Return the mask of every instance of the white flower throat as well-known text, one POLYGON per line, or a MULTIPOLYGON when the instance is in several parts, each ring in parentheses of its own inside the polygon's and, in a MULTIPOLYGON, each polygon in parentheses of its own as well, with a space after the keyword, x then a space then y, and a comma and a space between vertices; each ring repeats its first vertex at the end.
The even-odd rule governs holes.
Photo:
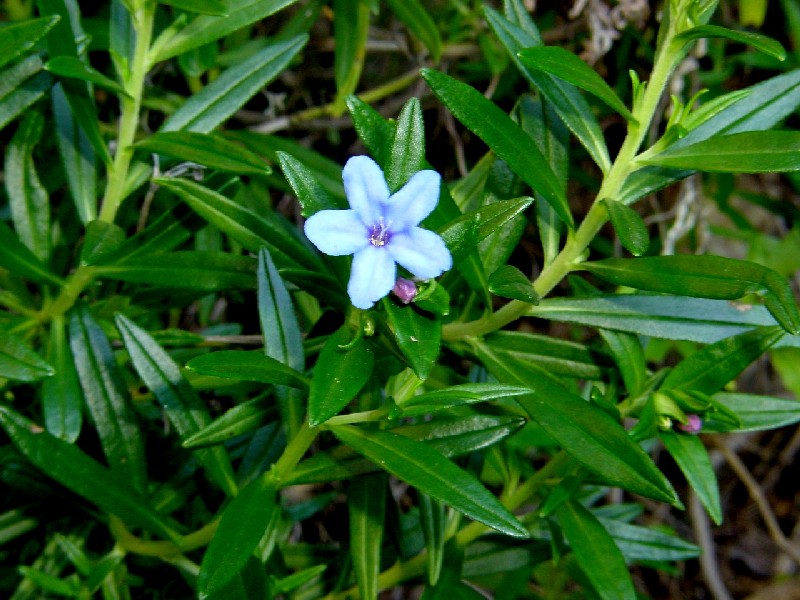
POLYGON ((369 229, 369 235, 368 239, 371 244, 376 247, 383 247, 388 243, 391 237, 391 233, 389 229, 389 225, 385 222, 383 218, 381 217, 376 224, 369 229))

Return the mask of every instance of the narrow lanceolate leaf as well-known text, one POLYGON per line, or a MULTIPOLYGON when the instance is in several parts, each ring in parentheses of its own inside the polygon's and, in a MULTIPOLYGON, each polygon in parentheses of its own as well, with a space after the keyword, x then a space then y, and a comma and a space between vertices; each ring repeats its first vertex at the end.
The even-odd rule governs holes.
POLYGON ((521 61, 518 54, 523 49, 542 45, 542 41, 527 13, 522 17, 524 9, 519 8, 511 10, 512 3, 507 3, 506 12, 509 18, 504 17, 489 7, 484 7, 487 23, 498 38, 523 76, 540 91, 553 106, 560 117, 581 143, 604 173, 610 169, 611 163, 602 130, 590 106, 577 89, 565 81, 547 73, 527 68, 521 61))
POLYGON ((595 407, 562 386, 543 371, 519 361, 509 355, 480 344, 476 349, 479 357, 492 374, 502 382, 527 386, 533 393, 515 398, 526 412, 571 456, 578 462, 601 477, 609 484, 616 485, 637 493, 676 505, 680 503, 670 483, 640 447, 632 440, 619 423, 602 410, 595 407))
POLYGON ((439 32, 439 28, 423 4, 418 0, 388 0, 387 2, 393 15, 403 22, 414 37, 418 38, 425 46, 430 53, 434 62, 438 62, 441 54, 441 38, 439 32))
POLYGON ((92 83, 100 87, 114 92, 118 94, 128 96, 123 86, 117 82, 104 75, 78 58, 73 56, 57 56, 46 63, 44 67, 46 70, 61 77, 81 80, 92 83))
POLYGON ((226 6, 227 3, 222 0, 159 0, 160 3, 172 6, 188 12, 206 15, 217 16, 228 16, 230 11, 226 6))
MULTIPOLYGON (((145 384, 153 393, 180 437, 184 439, 210 424, 211 419, 203 402, 181 373, 180 369, 170 355, 144 330, 119 313, 116 318, 116 324, 121 334, 134 366, 145 384)), ((196 455, 198 460, 224 492, 231 496, 236 494, 237 490, 233 470, 226 451, 221 447, 204 450, 197 450, 196 455)))
POLYGON ((43 64, 41 58, 35 54, 21 60, 0 72, 0 129, 2 129, 49 92, 53 84, 53 78, 49 73, 43 72, 43 64))
POLYGON ((401 351, 417 376, 423 380, 427 378, 439 355, 441 343, 441 323, 439 318, 417 311, 410 305, 402 306, 388 297, 383 299, 383 304, 387 312, 388 324, 401 351))
POLYGON ((18 276, 37 282, 59 285, 63 283, 61 279, 50 271, 31 251, 28 247, 21 243, 18 236, 4 223, 0 221, 0 266, 18 276))
POLYGON ((341 114, 345 108, 345 99, 356 91, 363 68, 366 55, 366 44, 369 30, 370 12, 370 4, 365 0, 333 0, 334 18, 334 40, 335 44, 334 65, 334 78, 336 86, 336 96, 334 103, 336 114, 341 114))
POLYGON ((275 500, 276 489, 269 474, 265 474, 247 485, 226 508, 222 514, 218 527, 203 557, 197 581, 198 594, 201 599, 208 598, 211 594, 220 589, 241 571, 272 523, 275 511, 281 510, 275 500))
POLYGON ((271 172, 270 167, 257 155, 238 144, 218 136, 187 131, 170 131, 151 135, 135 144, 135 148, 153 153, 196 163, 215 170, 239 174, 267 174, 271 172))
POLYGON ((602 202, 605 207, 622 246, 634 255, 639 256, 647 252, 650 242, 647 227, 640 215, 630 207, 614 200, 603 200, 602 202))
POLYGON ((21 340, 9 332, 3 331, 0 335, 0 377, 16 381, 31 382, 54 375, 54 368, 44 360, 21 340))
MULTIPOLYGON (((305 359, 300 328, 290 295, 267 249, 263 247, 259 253, 258 282, 258 305, 259 317, 264 343, 264 356, 276 361, 294 371, 302 371, 305 366, 305 359)), ((302 423, 305 411, 302 394, 282 387, 277 387, 276 394, 281 411, 282 420, 289 436, 294 436, 302 423)))
POLYGON ((263 19, 294 2, 296 0, 244 0, 236 2, 227 2, 228 7, 225 16, 202 15, 191 20, 187 25, 176 32, 172 29, 168 29, 154 43, 151 53, 151 63, 160 62, 221 38, 239 29, 263 19))
POLYGON ((707 414, 703 424, 703 431, 717 432, 734 431, 757 431, 776 428, 800 422, 800 402, 793 398, 792 399, 750 394, 728 393, 718 393, 713 396, 713 400, 724 406, 736 414, 740 422, 739 426, 733 426, 729 423, 714 419, 714 414, 707 414))
POLYGON ((447 539, 445 535, 445 527, 446 523, 445 506, 440 502, 423 493, 417 493, 420 507, 420 523, 423 533, 428 560, 428 584, 434 586, 438 583, 443 564, 445 543, 447 539))
POLYGON ((74 445, 53 436, 36 424, 7 408, 0 406, 0 423, 13 443, 28 460, 47 475, 104 511, 118 517, 130 526, 138 526, 169 539, 177 540, 179 536, 172 526, 151 507, 145 497, 133 489, 129 480, 99 464, 74 445))
POLYGON ((489 290, 496 295, 507 298, 515 299, 532 304, 538 304, 539 298, 534 291, 529 278, 517 268, 511 265, 504 265, 490 275, 489 282, 489 290))
POLYGON ((363 337, 352 339, 356 332, 346 324, 329 337, 319 355, 311 383, 308 405, 308 417, 310 426, 317 426, 339 413, 356 395, 370 378, 374 361, 374 353, 363 337))
POLYGON ((217 252, 183 251, 130 258, 121 263, 104 265, 97 268, 97 274, 102 277, 134 283, 148 284, 169 289, 184 289, 209 292, 236 289, 254 289, 256 284, 255 272, 256 268, 255 260, 248 256, 240 256, 217 252))
POLYGON ((353 120, 354 127, 359 137, 364 144, 369 154, 381 165, 387 164, 394 136, 395 127, 377 111, 368 104, 356 96, 351 95, 346 100, 347 107, 353 120))
POLYGON ((636 119, 616 94, 597 73, 575 54, 563 48, 552 46, 539 46, 522 50, 519 54, 522 63, 529 68, 551 74, 564 80, 594 95, 628 120, 635 123, 636 119))
MULTIPOLYGON (((202 90, 188 99, 167 121, 162 128, 161 132, 177 131, 182 130, 203 133, 209 133, 234 113, 255 94, 281 73, 308 41, 308 36, 301 35, 284 42, 269 45, 246 60, 230 68, 202 90)), ((233 14, 228 17, 218 17, 225 20, 233 18, 233 14)))
POLYGON ((173 192, 196 212, 210 223, 254 253, 264 247, 268 248, 273 259, 281 266, 298 266, 315 270, 318 266, 318 261, 298 238, 274 221, 270 221, 251 211, 225 196, 193 181, 183 179, 160 177, 152 181, 173 192))
POLYGON ((581 264, 583 268, 612 283, 643 290, 704 298, 734 300, 753 293, 763 295, 766 306, 781 326, 792 334, 800 334, 800 315, 792 293, 785 279, 776 272, 766 267, 750 262, 715 256, 674 255, 628 259, 609 259, 581 264))
POLYGON ((6 150, 5 161, 5 187, 8 195, 14 227, 21 241, 41 260, 46 262, 50 255, 50 217, 49 196, 39 178, 34 165, 33 152, 41 137, 45 121, 39 112, 31 111, 23 118, 6 150))
MULTIPOLYGON (((325 189, 311 169, 292 155, 282 151, 277 151, 277 159, 282 172, 289 183, 302 208, 303 217, 309 217, 320 210, 329 209, 340 209, 346 207, 346 203, 334 196, 325 189)), ((341 179, 341 172, 339 178, 341 179)))
POLYGON ((309 385, 308 379, 300 373, 260 351, 222 350, 199 356, 189 361, 186 366, 191 370, 203 375, 286 386, 301 390, 307 390, 309 385))
POLYGON ((405 104, 398 118, 396 130, 388 164, 383 166, 386 173, 386 179, 391 193, 399 190, 410 178, 413 174, 423 169, 425 162, 425 133, 421 107, 418 98, 411 98, 405 104))
POLYGON ((636 600, 636 594, 630 574, 622 554, 611 536, 597 519, 585 507, 575 500, 569 499, 558 506, 555 513, 562 530, 580 567, 591 583, 600 598, 604 600, 636 600))
POLYGON ((54 366, 54 374, 44 382, 41 392, 45 426, 49 433, 70 443, 74 442, 80 434, 83 414, 83 398, 67 336, 63 318, 53 319, 50 329, 48 358, 54 366))
POLYGON ((642 343, 637 336, 623 332, 601 329, 599 333, 608 346, 620 372, 628 394, 633 397, 642 390, 647 378, 647 368, 642 343))
POLYGON ((381 547, 383 539, 386 493, 388 482, 386 475, 382 474, 367 475, 355 478, 348 489, 348 502, 350 529, 350 552, 361 598, 377 598, 379 589, 378 584, 378 577, 380 570, 381 547))
POLYGON ((715 136, 697 143, 674 148, 668 147, 664 152, 642 161, 644 164, 681 169, 690 169, 707 172, 742 173, 784 172, 800 170, 800 132, 792 131, 754 131, 715 136))
POLYGON ((715 523, 719 525, 722 520, 722 511, 716 475, 707 452, 701 440, 696 436, 668 431, 659 432, 659 437, 682 471, 693 489, 715 523))
POLYGON ((603 526, 609 533, 627 561, 669 561, 684 560, 698 557, 702 552, 701 548, 676 536, 661 531, 657 529, 629 524, 625 522, 596 515, 603 526))
POLYGON ((676 40, 685 41, 689 41, 701 39, 716 38, 728 39, 732 41, 749 45, 766 54, 782 61, 786 59, 786 51, 779 42, 767 36, 752 32, 739 31, 719 26, 707 25, 701 25, 685 31, 676 36, 676 40))
POLYGON ((546 201, 553 206, 562 220, 570 226, 573 226, 573 218, 565 196, 556 176, 532 139, 515 124, 507 114, 473 88, 442 73, 428 69, 423 69, 422 74, 434 93, 464 125, 479 137, 523 179, 532 188, 541 194, 546 201))
POLYGON ((457 466, 438 452, 421 443, 391 432, 365 429, 349 426, 332 426, 331 430, 343 442, 394 475, 429 495, 444 502, 460 512, 501 532, 516 537, 528 537, 528 531, 474 476, 457 466))
POLYGON ((662 389, 681 389, 709 394, 717 392, 736 377, 750 364, 759 357, 786 334, 780 327, 762 327, 716 342, 689 356, 672 369, 662 384, 662 389))
POLYGON ((222 443, 237 436, 254 431, 261 427, 277 414, 273 400, 262 395, 232 408, 203 428, 183 440, 182 446, 186 448, 200 448, 222 443))
POLYGON ((97 218, 96 162, 94 149, 71 111, 68 101, 61 85, 53 86, 51 97, 55 122, 55 135, 70 193, 82 223, 86 224, 97 218))
POLYGON ((129 485, 140 491, 146 490, 146 472, 141 433, 124 384, 107 337, 86 308, 81 308, 72 313, 69 330, 71 347, 80 383, 109 465, 114 473, 130 482, 129 485))
POLYGON ((52 28, 59 20, 59 15, 50 15, 42 18, 13 23, 0 30, 0 68, 34 47, 38 41, 45 37, 52 28))
POLYGON ((419 415, 456 406, 519 396, 529 392, 526 387, 500 384, 479 384, 461 384, 413 396, 400 406, 404 415, 419 415))

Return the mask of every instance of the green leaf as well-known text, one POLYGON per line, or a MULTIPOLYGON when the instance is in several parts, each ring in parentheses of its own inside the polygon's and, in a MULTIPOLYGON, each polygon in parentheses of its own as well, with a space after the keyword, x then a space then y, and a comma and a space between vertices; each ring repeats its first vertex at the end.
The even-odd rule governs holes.
POLYGON ((441 323, 438 317, 417 310, 411 305, 400 305, 390 298, 386 297, 382 301, 387 314, 387 323, 400 350, 417 376, 423 380, 427 379, 439 356, 441 343, 441 323))
POLYGON ((612 537, 615 543, 627 561, 646 561, 650 562, 686 560, 699 557, 703 550, 698 546, 675 536, 653 528, 639 526, 595 515, 606 530, 612 537))
POLYGON ((532 304, 538 304, 539 298, 534 291, 531 282, 526 275, 517 268, 511 265, 504 265, 494 272, 489 278, 489 288, 492 293, 499 296, 518 300, 532 304))
POLYGON ((77 79, 95 84, 102 88, 112 91, 118 94, 130 97, 124 87, 120 84, 104 75, 75 56, 56 56, 47 62, 44 66, 45 70, 64 78, 77 79))
POLYGON ((187 25, 176 32, 173 28, 166 30, 155 41, 151 49, 150 62, 154 64, 227 36, 237 30, 257 22, 294 3, 295 0, 240 0, 236 2, 230 2, 225 16, 216 16, 204 15, 193 18, 187 25))
POLYGON ((41 393, 44 420, 47 431, 57 437, 73 444, 81 432, 83 412, 83 397, 67 337, 63 318, 53 319, 50 329, 49 344, 47 356, 54 366, 53 376, 47 379, 42 386, 41 393))
POLYGON ((752 329, 758 326, 769 326, 777 324, 763 306, 734 305, 729 302, 676 296, 637 294, 599 296, 590 298, 561 298, 545 299, 538 305, 529 309, 529 315, 552 320, 626 332, 651 337, 711 343, 752 329))
POLYGON ((326 421, 340 412, 357 394, 371 377, 374 360, 373 350, 366 341, 349 326, 347 323, 327 339, 317 360, 314 370, 310 388, 308 403, 308 424, 313 427, 326 421), (351 339, 354 335, 359 335, 355 340, 351 339))
POLYGON ((389 163, 389 158, 395 133, 395 127, 373 108, 356 96, 349 96, 346 100, 347 107, 351 115, 356 132, 364 144, 368 152, 376 161, 380 165, 385 165, 389 163))
MULTIPOLYGON (((133 364, 146 386, 151 390, 182 440, 199 431, 211 422, 210 416, 203 402, 197 393, 184 378, 178 366, 172 358, 149 334, 123 315, 117 314, 116 324, 133 364)), ((229 457, 222 447, 205 450, 198 450, 195 454, 197 459, 223 491, 230 496, 236 495, 237 491, 233 470, 229 457)))
POLYGON ((800 315, 792 293, 785 279, 773 270, 754 263, 716 256, 676 255, 623 259, 612 259, 583 263, 581 267, 614 284, 650 291, 706 298, 734 300, 753 293, 763 296, 766 307, 784 329, 793 334, 800 334, 800 315))
POLYGON ((6 224, 0 221, 0 266, 19 276, 36 282, 62 285, 63 281, 49 270, 19 239, 6 224))
POLYGON ((91 265, 101 263, 106 259, 118 252, 125 240, 125 231, 117 225, 105 221, 95 220, 88 223, 86 227, 84 240, 80 255, 80 261, 82 265, 91 265))
POLYGON ((454 261, 458 262, 468 255, 480 242, 501 229, 522 215, 527 208, 533 203, 533 199, 529 197, 521 197, 513 199, 492 202, 460 216, 450 222, 443 228, 439 232, 453 255, 454 261))
POLYGON ((412 35, 420 40, 428 50, 434 63, 440 60, 442 42, 437 25, 422 3, 417 0, 386 0, 393 15, 402 21, 412 35))
POLYGON ((302 390, 307 390, 309 386, 309 380, 300 373, 260 351, 223 350, 201 355, 189 361, 186 368, 203 375, 286 386, 302 390))
POLYGON ((271 476, 267 473, 245 486, 225 509, 220 519, 218 527, 203 557, 197 581, 198 596, 203 600, 224 586, 243 569, 249 558, 256 549, 260 540, 268 533, 268 529, 275 526, 275 517, 280 508, 276 503, 276 489, 271 476))
MULTIPOLYGON (((224 17, 229 16, 229 10, 226 5, 227 3, 222 0, 158 0, 159 3, 169 5, 188 12, 206 15, 224 17)), ((233 2, 233 7, 237 4, 233 2)))
POLYGON ((796 423, 800 420, 800 400, 751 394, 735 393, 719 393, 714 395, 713 399, 735 413, 741 422, 738 426, 733 426, 728 422, 715 419, 713 412, 705 415, 703 426, 703 431, 716 432, 739 431, 758 431, 777 428, 796 423))
POLYGON ((60 19, 59 15, 51 15, 41 18, 28 20, 10 24, 0 29, 0 68, 34 47, 41 39, 45 37, 48 33, 60 19))
POLYGON ((16 381, 33 382, 54 375, 55 371, 53 367, 44 360, 21 340, 9 332, 3 331, 0 337, 0 377, 16 381))
POLYGON ((599 333, 608 346, 620 372, 628 394, 634 396, 643 390, 647 377, 647 366, 645 361, 644 350, 638 337, 627 333, 600 329, 599 333))
POLYGON ((246 248, 255 253, 266 247, 275 261, 282 266, 302 266, 315 271, 319 265, 318 260, 300 240, 298 236, 281 225, 276 216, 269 220, 251 211, 228 197, 190 180, 161 177, 153 179, 154 183, 162 186, 175 194, 203 218, 246 248))
MULTIPOLYGON (((462 456, 489 446, 498 442, 519 430, 525 423, 524 419, 517 417, 472 416, 443 419, 413 425, 394 428, 392 432, 418 441, 422 441, 435 450, 448 457, 462 456)), ((377 465, 361 457, 345 447, 340 447, 328 452, 319 452, 299 465, 282 485, 335 481, 379 470, 377 465)))
POLYGON ((549 336, 523 332, 507 331, 498 331, 484 337, 485 343, 493 349, 501 351, 522 362, 534 365, 552 374, 591 380, 602 380, 605 376, 604 367, 609 364, 607 357, 582 344, 549 336))
POLYGON ((119 371, 108 339, 86 308, 80 307, 71 314, 69 329, 70 343, 80 384, 108 463, 114 473, 125 480, 140 493, 146 490, 147 477, 142 435, 122 377, 119 371))
POLYGON ((222 443, 237 436, 254 431, 264 425, 268 420, 277 414, 272 399, 267 400, 263 395, 235 406, 228 410, 222 415, 193 434, 186 437, 181 444, 186 448, 193 448, 204 447, 222 443))
POLYGON ((294 157, 279 150, 277 157, 281 170, 291 186, 302 207, 302 215, 307 218, 321 210, 328 209, 338 209, 345 208, 345 203, 332 196, 321 184, 312 170, 294 157))
POLYGON ((255 271, 256 263, 252 257, 240 256, 217 252, 182 251, 165 254, 157 254, 128 258, 123 262, 96 267, 96 273, 102 277, 134 283, 147 284, 169 289, 184 289, 208 292, 235 289, 254 289, 256 285, 255 271))
POLYGON ((721 340, 702 349, 682 361, 670 371, 662 384, 662 389, 682 389, 707 394, 711 394, 720 390, 785 335, 780 327, 763 327, 721 340))
MULTIPOLYGON (((60 56, 66 56, 82 61, 76 41, 85 35, 81 28, 79 19, 74 18, 75 6, 68 0, 38 0, 37 4, 41 15, 56 15, 60 17, 47 38, 48 51, 51 60, 60 56)), ((112 161, 111 155, 101 132, 95 103, 89 87, 85 81, 66 79, 61 84, 71 110, 76 120, 80 125, 97 155, 109 166, 112 161)))
POLYGON ((353 563, 360 596, 364 598, 377 598, 379 589, 378 582, 383 534, 388 478, 383 474, 360 476, 353 479, 348 489, 348 501, 350 532, 350 553, 353 563))
POLYGON ((71 111, 65 94, 61 85, 57 84, 53 87, 51 96, 55 126, 56 141, 70 192, 81 222, 85 224, 97 218, 96 162, 94 149, 71 111))
POLYGON ((689 483, 715 524, 719 525, 722 521, 722 512, 716 475, 707 452, 701 440, 696 436, 668 431, 660 431, 659 437, 670 454, 673 457, 689 483))
POLYGON ((135 148, 181 160, 193 162, 215 170, 239 174, 269 174, 272 170, 260 157, 238 144, 227 140, 218 136, 187 131, 170 131, 151 135, 135 144, 135 148))
POLYGON ((49 434, 39 426, 4 406, 0 406, 0 423, 21 453, 34 465, 50 477, 109 514, 115 515, 129 525, 138 526, 168 539, 177 540, 179 536, 173 527, 151 507, 147 500, 130 486, 130 480, 111 471, 88 456, 76 446, 49 434))
POLYGON ((680 41, 687 42, 700 39, 720 38, 749 45, 758 50, 781 61, 785 60, 786 56, 786 51, 779 42, 767 36, 752 32, 739 31, 719 26, 709 25, 701 25, 682 32, 676 36, 676 41, 680 41))
MULTIPOLYGON (((570 84, 547 73, 534 71, 528 68, 521 62, 518 53, 524 49, 542 45, 542 41, 529 17, 522 21, 521 17, 512 22, 486 5, 483 10, 488 24, 500 41, 521 73, 552 105, 565 124, 584 147, 603 172, 608 172, 611 166, 603 132, 591 108, 583 96, 570 84)), ((510 13, 508 3, 506 12, 510 13)), ((516 15, 522 15, 521 9, 516 15)))
POLYGON ((418 492, 418 497, 420 512, 420 525, 424 536, 428 567, 428 583, 432 586, 437 585, 442 569, 445 552, 445 543, 447 539, 445 535, 446 517, 444 504, 424 493, 418 492))
POLYGON ((481 402, 485 402, 522 395, 529 392, 527 387, 499 384, 468 383, 448 387, 440 390, 436 390, 413 396, 399 406, 404 416, 412 416, 425 414, 452 407, 481 402))
POLYGON ((637 120, 616 94, 597 73, 575 54, 563 48, 552 46, 539 46, 525 49, 519 52, 521 62, 530 69, 542 71, 560 78, 594 95, 629 121, 635 124, 637 120))
POLYGON ((615 200, 603 200, 602 204, 606 209, 622 246, 634 255, 640 256, 648 251, 650 244, 649 234, 646 225, 640 215, 633 209, 615 200))
POLYGON ((474 476, 457 466, 441 454, 425 445, 392 432, 376 430, 371 431, 350 426, 332 426, 331 430, 341 441, 381 466, 385 470, 434 498, 442 501, 466 515, 510 536, 527 538, 529 534, 525 528, 474 476))
POLYGON ((49 197, 37 174, 34 163, 33 152, 43 133, 44 119, 38 111, 30 111, 23 119, 7 147, 5 155, 5 188, 8 196, 12 219, 16 231, 20 239, 33 253, 37 258, 44 262, 48 260, 51 252, 50 211, 49 197))
POLYGON ((639 494, 676 505, 680 503, 670 483, 638 445, 627 434, 620 424, 605 412, 572 393, 538 368, 524 363, 509 355, 483 344, 477 344, 475 348, 478 356, 491 373, 502 382, 527 386, 533 393, 515 398, 529 416, 535 421, 575 460, 598 475, 609 484, 619 486, 639 494))
POLYGON ((384 167, 386 179, 390 192, 394 193, 398 190, 417 172, 423 169, 425 165, 425 132, 421 106, 417 98, 412 97, 405 104, 399 115, 388 164, 384 167))
MULTIPOLYGON (((282 72, 306 44, 309 36, 301 35, 286 41, 269 45, 249 58, 228 69, 211 83, 196 94, 192 95, 164 124, 160 131, 167 132, 183 130, 201 133, 209 133, 222 123, 282 72)), ((224 21, 232 20, 241 9, 236 9, 227 17, 198 17, 194 22, 204 19, 220 19, 224 21)))
POLYGON ((50 90, 53 84, 53 79, 51 75, 42 71, 43 67, 42 61, 38 55, 33 55, 11 66, 0 73, 0 130, 23 113, 28 108, 45 96, 50 90))
POLYGON ((341 114, 345 109, 345 99, 357 89, 366 56, 366 44, 369 30, 370 12, 370 4, 365 0, 333 0, 333 16, 335 53, 334 54, 334 78, 336 86, 336 96, 334 100, 334 114, 341 114))
POLYGON ((696 143, 679 147, 669 146, 664 152, 640 161, 645 164, 672 168, 689 169, 707 172, 742 173, 754 173, 795 171, 800 169, 800 132, 792 131, 754 131, 715 136, 696 143))
POLYGON ((422 69, 422 75, 440 101, 447 106, 458 120, 479 137, 523 179, 533 189, 540 193, 543 197, 556 211, 561 219, 571 227, 574 223, 566 198, 556 176, 532 139, 515 124, 507 114, 473 88, 442 73, 428 69, 422 69))
POLYGON ((613 539, 596 517, 577 501, 570 499, 558 505, 555 513, 561 528, 581 569, 589 580, 600 598, 604 600, 636 600, 636 594, 631 577, 622 554, 613 539))
MULTIPOLYGON (((263 247, 259 253, 258 284, 258 306, 260 323, 264 341, 264 351, 266 355, 297 371, 303 371, 305 364, 302 336, 290 295, 267 250, 263 247)), ((280 387, 276 391, 284 425, 289 435, 294 436, 302 423, 305 411, 302 398, 297 392, 280 387)))

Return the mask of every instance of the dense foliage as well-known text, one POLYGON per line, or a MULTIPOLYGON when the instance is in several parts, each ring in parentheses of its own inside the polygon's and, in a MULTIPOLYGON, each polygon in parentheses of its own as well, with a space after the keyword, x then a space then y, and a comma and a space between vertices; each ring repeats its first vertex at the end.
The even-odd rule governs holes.
MULTIPOLYGON (((0 29, 0 113, 4 150, 4 197, 0 210, 0 556, 0 596, 12 598, 376 598, 380 590, 419 587, 425 600, 450 597, 635 599, 633 569, 654 569, 680 577, 680 562, 697 559, 701 548, 650 516, 659 505, 682 511, 691 493, 717 525, 724 517, 707 441, 730 432, 765 430, 800 421, 799 402, 768 390, 736 389, 736 377, 768 352, 787 387, 796 386, 800 315, 788 278, 800 267, 797 202, 753 192, 739 173, 770 174, 788 190, 800 183, 800 134, 789 126, 800 102, 800 71, 779 42, 758 32, 767 2, 743 3, 738 22, 716 16, 719 0, 669 0, 651 9, 643 2, 541 3, 534 13, 519 0, 496 3, 454 0, 110 0, 4 0, 7 20, 0 29), (703 229, 695 224, 705 196, 728 221, 703 229), (779 226, 777 233, 754 221, 753 206, 779 226), (653 458, 661 448, 675 460, 665 468, 653 458)), ((790 43, 800 34, 800 10, 783 1, 779 29, 769 32, 790 43)))

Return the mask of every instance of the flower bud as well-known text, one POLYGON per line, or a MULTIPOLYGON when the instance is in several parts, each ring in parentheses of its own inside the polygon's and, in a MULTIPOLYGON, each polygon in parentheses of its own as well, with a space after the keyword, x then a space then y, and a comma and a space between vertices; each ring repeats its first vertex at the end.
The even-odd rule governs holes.
POLYGON ((686 424, 680 423, 676 426, 682 431, 691 434, 696 434, 700 432, 703 423, 701 417, 695 414, 689 414, 686 418, 686 424))
POLYGON ((398 277, 392 291, 404 304, 408 304, 413 301, 417 293, 417 289, 416 285, 413 281, 400 277, 398 277))

